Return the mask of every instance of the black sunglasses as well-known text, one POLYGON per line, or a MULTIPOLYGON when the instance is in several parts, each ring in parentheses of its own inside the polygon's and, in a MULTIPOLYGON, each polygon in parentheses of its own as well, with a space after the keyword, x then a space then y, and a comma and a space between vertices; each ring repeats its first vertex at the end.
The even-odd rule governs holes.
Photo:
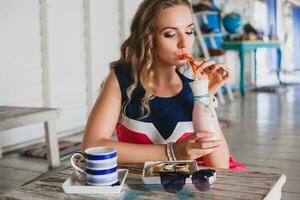
POLYGON ((202 169, 197 171, 192 174, 180 172, 162 172, 160 173, 161 183, 166 191, 174 193, 179 191, 182 189, 186 182, 186 178, 191 177, 192 181, 192 182, 197 189, 201 191, 205 191, 209 189, 216 181, 216 171, 212 169, 202 169))

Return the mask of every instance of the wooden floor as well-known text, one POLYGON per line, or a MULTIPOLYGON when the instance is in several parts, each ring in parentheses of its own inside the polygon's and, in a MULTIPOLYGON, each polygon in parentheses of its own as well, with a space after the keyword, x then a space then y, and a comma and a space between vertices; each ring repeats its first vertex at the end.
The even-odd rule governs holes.
MULTIPOLYGON (((300 87, 289 88, 288 93, 248 93, 247 97, 243 99, 237 97, 234 102, 219 107, 218 111, 220 118, 231 120, 233 124, 229 128, 225 128, 224 132, 230 146, 231 152, 234 156, 236 160, 248 166, 250 170, 279 173, 287 175, 287 181, 283 189, 283 199, 300 199, 300 102, 300 87)), ((21 185, 47 172, 47 162, 43 160, 20 157, 18 153, 11 153, 5 155, 0 161, 0 195, 21 185)), ((76 135, 71 138, 74 140, 81 140, 82 135, 76 135)), ((68 164, 68 161, 63 161, 63 165, 68 164)))
POLYGON ((241 162, 247 165, 250 170, 279 173, 287 175, 287 181, 283 188, 283 199, 292 199, 290 200, 300 199, 300 86, 289 88, 288 93, 251 93, 244 99, 237 99, 231 104, 220 107, 218 117, 234 121, 234 125, 224 130, 227 139, 232 153, 237 161, 241 162))

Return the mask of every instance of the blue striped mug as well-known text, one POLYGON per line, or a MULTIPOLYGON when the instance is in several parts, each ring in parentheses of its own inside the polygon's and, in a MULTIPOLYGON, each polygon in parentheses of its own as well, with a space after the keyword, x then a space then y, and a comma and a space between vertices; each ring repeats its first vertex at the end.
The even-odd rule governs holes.
POLYGON ((112 185, 118 182, 118 177, 117 156, 117 152, 115 148, 109 147, 93 147, 87 149, 83 152, 75 152, 71 157, 71 164, 73 168, 79 172, 84 173, 87 185, 112 185), (79 166, 77 162, 75 162, 75 158, 79 158, 85 161, 83 166, 79 166))

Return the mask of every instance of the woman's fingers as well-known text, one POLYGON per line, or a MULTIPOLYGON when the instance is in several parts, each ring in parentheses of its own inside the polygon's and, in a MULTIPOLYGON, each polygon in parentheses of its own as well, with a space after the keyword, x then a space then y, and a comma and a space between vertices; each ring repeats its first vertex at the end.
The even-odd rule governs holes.
POLYGON ((198 66, 197 69, 200 69, 201 74, 209 77, 210 76, 214 75, 218 75, 222 77, 222 79, 227 80, 229 77, 229 69, 222 64, 216 64, 213 60, 209 60, 207 61, 195 61, 195 64, 198 66))
POLYGON ((229 79, 230 75, 227 71, 225 74, 223 72, 223 76, 222 76, 224 80, 225 81, 229 79))
POLYGON ((229 70, 225 65, 221 64, 216 64, 213 60, 210 60, 206 61, 195 61, 195 63, 198 67, 197 68, 209 75, 210 74, 212 74, 218 71, 219 73, 222 77, 226 77, 229 76, 229 70))
POLYGON ((204 132, 197 132, 188 137, 189 141, 191 142, 195 142, 200 139, 204 139, 208 138, 207 139, 212 137, 213 135, 213 133, 209 132, 202 131, 204 132))
POLYGON ((220 147, 218 146, 216 147, 215 147, 207 149, 191 149, 190 152, 190 156, 194 158, 192 159, 195 159, 206 155, 211 153, 220 147))
POLYGON ((230 71, 229 68, 225 67, 225 71, 224 69, 225 75, 223 72, 223 77, 225 80, 229 79, 230 75, 230 71))
POLYGON ((210 66, 209 66, 204 69, 207 74, 211 74, 216 72, 220 67, 220 65, 218 64, 214 64, 210 66))
POLYGON ((213 149, 207 149, 203 150, 193 149, 190 154, 190 156, 193 158, 191 159, 196 159, 203 156, 213 152, 216 148, 211 148, 213 149))
POLYGON ((220 140, 213 140, 212 138, 213 134, 214 133, 202 131, 204 132, 197 132, 189 136, 183 140, 179 142, 176 142, 173 146, 176 158, 185 160, 188 159, 195 159, 202 156, 206 155, 212 152, 217 149, 221 145, 222 141, 220 140))
POLYGON ((191 144, 191 148, 196 149, 204 149, 202 150, 208 149, 215 148, 219 147, 222 143, 222 141, 220 140, 213 140, 209 141, 202 141, 196 142, 191 144))
POLYGON ((229 71, 229 69, 222 64, 214 64, 214 65, 207 67, 206 70, 207 73, 212 74, 217 72, 221 73, 225 72, 228 73, 229 71))
POLYGON ((229 74, 229 69, 225 66, 221 64, 217 64, 217 68, 219 69, 217 69, 219 72, 223 77, 229 74))
POLYGON ((216 63, 212 60, 207 60, 209 61, 203 61, 200 65, 199 63, 198 68, 200 68, 200 70, 205 71, 205 69, 206 69, 211 66, 215 64, 216 63))

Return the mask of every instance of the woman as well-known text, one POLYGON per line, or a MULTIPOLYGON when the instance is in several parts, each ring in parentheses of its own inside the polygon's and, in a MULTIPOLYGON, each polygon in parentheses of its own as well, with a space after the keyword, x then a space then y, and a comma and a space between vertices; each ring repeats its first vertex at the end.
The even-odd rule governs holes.
MULTIPOLYGON (((178 68, 185 64, 186 60, 182 59, 182 55, 191 52, 195 40, 194 31, 194 26, 189 2, 185 0, 144 0, 140 5, 134 17, 131 27, 131 34, 121 47, 121 56, 119 60, 111 63, 111 70, 100 95, 92 110, 88 120, 82 145, 82 150, 95 146, 110 146, 116 148, 118 153, 118 163, 140 163, 153 160, 168 160, 166 144, 170 142, 175 142, 172 149, 177 160, 202 159, 207 167, 229 168, 229 153, 227 143, 221 130, 221 140, 211 140, 212 133, 202 132, 193 133, 192 115, 193 103, 193 95, 188 84, 191 80, 187 78, 179 72, 178 68), (116 129, 118 141, 112 141, 112 135, 116 129)), ((209 91, 213 94, 229 77, 228 71, 224 66, 215 64, 211 61, 196 63, 209 79, 209 91)))

